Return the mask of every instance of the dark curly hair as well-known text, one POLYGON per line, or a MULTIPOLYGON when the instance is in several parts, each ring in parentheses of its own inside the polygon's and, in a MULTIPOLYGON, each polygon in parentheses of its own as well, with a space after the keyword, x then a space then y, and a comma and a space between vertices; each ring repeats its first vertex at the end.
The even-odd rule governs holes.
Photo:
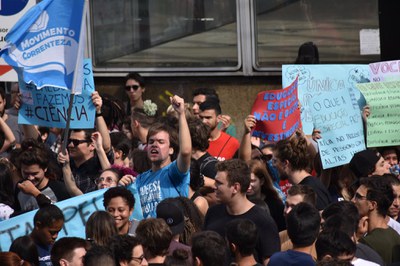
POLYGON ((104 193, 103 205, 106 209, 112 199, 118 197, 122 197, 125 201, 131 210, 132 209, 134 208, 135 200, 135 199, 131 191, 124 187, 113 187, 109 189, 104 193))
POLYGON ((310 160, 310 155, 307 148, 307 141, 304 137, 300 136, 296 136, 294 137, 278 141, 274 149, 277 159, 281 161, 288 160, 290 163, 292 170, 305 170, 309 168, 310 160))

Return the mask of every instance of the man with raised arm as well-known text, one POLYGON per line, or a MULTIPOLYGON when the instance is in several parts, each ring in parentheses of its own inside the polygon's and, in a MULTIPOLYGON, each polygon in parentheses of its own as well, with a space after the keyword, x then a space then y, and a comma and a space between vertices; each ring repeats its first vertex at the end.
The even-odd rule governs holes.
POLYGON ((180 97, 176 95, 170 98, 173 107, 178 114, 178 123, 179 133, 168 125, 164 123, 156 122, 149 129, 147 137, 147 145, 148 143, 147 153, 152 165, 150 170, 141 174, 137 177, 136 184, 139 194, 144 218, 151 217, 156 217, 156 208, 159 202, 168 197, 188 196, 188 192, 190 177, 189 173, 192 147, 190 134, 185 114, 184 105, 184 100, 180 97), (172 157, 179 150, 176 160, 172 157))

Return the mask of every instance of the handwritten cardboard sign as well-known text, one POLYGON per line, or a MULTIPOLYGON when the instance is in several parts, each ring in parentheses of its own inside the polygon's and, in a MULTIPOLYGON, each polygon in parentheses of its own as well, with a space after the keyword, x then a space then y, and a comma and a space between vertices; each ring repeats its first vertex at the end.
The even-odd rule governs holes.
POLYGON ((346 89, 350 91, 350 94, 354 108, 361 109, 365 104, 365 100, 355 86, 358 83, 369 82, 369 69, 368 65, 319 65, 282 65, 282 86, 285 87, 292 83, 294 79, 298 76, 299 81, 298 86, 298 97, 302 107, 301 118, 304 133, 308 135, 312 133, 313 128, 312 113, 311 108, 314 96, 325 92, 335 94, 338 90, 346 89))
POLYGON ((323 169, 331 168, 349 163, 354 154, 359 151, 365 150, 364 136, 361 115, 359 111, 353 108, 351 98, 348 90, 344 89, 338 91, 334 94, 328 93, 322 93, 313 97, 313 103, 311 107, 313 124, 315 128, 321 131, 322 138, 318 140, 319 153, 320 153, 323 169))
POLYGON ((389 81, 387 82, 379 82, 359 84, 357 86, 363 94, 369 104, 371 113, 367 121, 367 147, 391 146, 400 145, 400 81, 389 81))
POLYGON ((371 79, 372 82, 378 82, 389 81, 400 80, 400 60, 392 60, 394 61, 390 61, 378 62, 369 64, 369 67, 371 79))
POLYGON ((268 141, 275 142, 290 137, 300 125, 300 112, 298 107, 297 88, 298 80, 296 79, 289 86, 281 90, 270 90, 262 92, 258 94, 252 108, 251 112, 255 117, 257 121, 255 128, 253 130, 252 135, 268 141))
MULTIPOLYGON (((18 124, 29 124, 50 127, 65 128, 67 119, 67 113, 70 100, 70 92, 72 91, 54 87, 44 87, 39 90, 34 85, 26 83, 20 80, 19 82, 22 100, 22 104, 19 111, 18 124)), ((91 95, 94 90, 94 82, 91 61, 90 59, 85 59, 83 68, 84 78, 84 82, 82 85, 82 94, 76 95, 74 96, 70 128, 94 128, 95 116, 95 108, 91 99, 91 95)))

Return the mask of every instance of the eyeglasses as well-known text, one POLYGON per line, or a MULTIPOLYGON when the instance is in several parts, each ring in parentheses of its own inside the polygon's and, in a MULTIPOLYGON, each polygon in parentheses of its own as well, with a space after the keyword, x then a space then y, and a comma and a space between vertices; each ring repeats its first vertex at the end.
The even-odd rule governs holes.
POLYGON ((107 178, 101 177, 99 177, 95 179, 95 184, 97 185, 104 181, 109 184, 116 183, 116 181, 110 177, 105 177, 107 178))
POLYGON ((88 143, 92 141, 90 140, 84 140, 72 139, 68 139, 67 143, 68 145, 72 142, 74 147, 76 147, 81 144, 84 143, 88 143))
POLYGON ((139 89, 141 87, 138 85, 127 85, 129 86, 125 86, 125 90, 128 91, 132 90, 131 89, 131 88, 135 91, 139 89))
POLYGON ((267 155, 263 154, 263 155, 258 156, 253 159, 255 159, 260 160, 264 162, 267 162, 271 160, 272 159, 272 155, 271 154, 267 155))
POLYGON ((357 200, 365 200, 368 198, 365 196, 363 196, 356 192, 353 198, 357 200))
POLYGON ((144 259, 144 255, 139 256, 141 257, 131 257, 131 259, 136 261, 137 262, 141 264, 144 259))

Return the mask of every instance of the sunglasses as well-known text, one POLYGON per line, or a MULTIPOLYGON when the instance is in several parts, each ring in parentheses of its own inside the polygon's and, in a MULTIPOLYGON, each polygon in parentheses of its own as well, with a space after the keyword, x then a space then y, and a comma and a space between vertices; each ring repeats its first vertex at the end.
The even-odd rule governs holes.
POLYGON ((138 85, 128 85, 130 86, 125 86, 125 90, 128 91, 130 91, 132 89, 135 91, 139 89, 141 87, 138 85))
POLYGON ((88 143, 92 141, 90 140, 84 140, 72 139, 68 139, 67 143, 68 145, 72 142, 74 147, 75 147, 83 143, 88 143))
POLYGON ((263 154, 263 155, 258 156, 253 159, 255 159, 265 162, 267 162, 271 160, 272 158, 272 154, 266 155, 263 154))

